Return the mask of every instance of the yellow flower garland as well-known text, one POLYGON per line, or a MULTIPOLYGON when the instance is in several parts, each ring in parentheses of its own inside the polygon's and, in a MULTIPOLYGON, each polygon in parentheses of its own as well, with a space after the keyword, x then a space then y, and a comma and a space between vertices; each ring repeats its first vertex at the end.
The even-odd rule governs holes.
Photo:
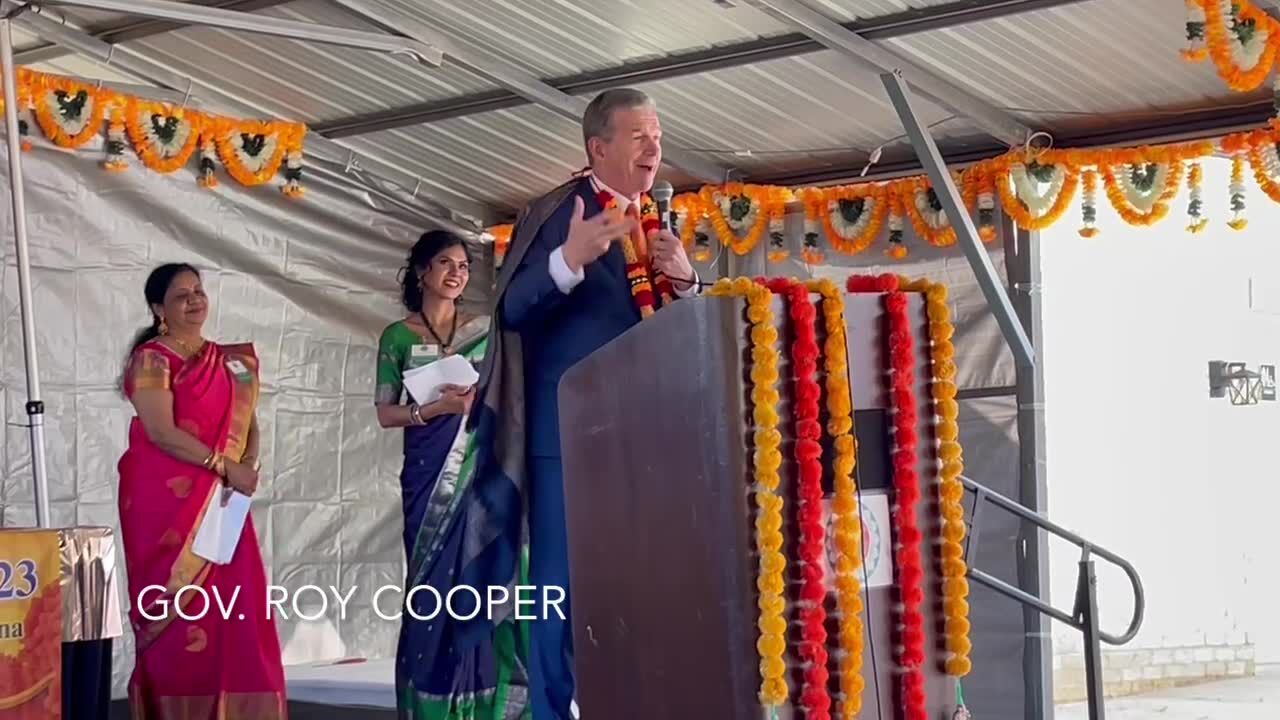
POLYGON ((963 544, 966 534, 963 503, 965 488, 959 477, 963 471, 963 457, 959 437, 955 355, 953 342, 954 330, 947 304, 947 289, 945 285, 924 280, 909 281, 903 278, 903 290, 925 293, 930 340, 930 351, 933 376, 931 392, 938 421, 936 431, 939 444, 938 456, 942 463, 938 488, 941 519, 941 553, 942 557, 944 629, 949 656, 945 664, 947 675, 959 678, 968 674, 973 666, 969 657, 971 651, 967 572, 963 544))
POLYGON ((840 662, 839 679, 842 701, 835 710, 841 720, 852 720, 860 713, 865 682, 862 675, 864 638, 862 618, 863 606, 858 570, 862 563, 861 521, 853 472, 856 464, 857 445, 853 429, 853 404, 848 379, 848 363, 843 296, 838 286, 828 278, 807 282, 808 288, 821 294, 826 333, 824 353, 825 377, 828 411, 828 433, 834 439, 833 480, 835 493, 832 510, 835 519, 833 540, 837 553, 835 584, 840 621, 838 640, 842 655, 840 662))
POLYGON ((773 324, 772 293, 765 287, 747 278, 721 279, 710 290, 708 295, 746 297, 751 326, 752 358, 751 370, 753 415, 755 426, 755 497, 759 509, 755 523, 760 559, 760 574, 758 581, 760 614, 758 624, 760 635, 757 643, 762 678, 760 698, 765 706, 780 706, 788 697, 785 660, 787 622, 785 618, 784 579, 786 559, 782 552, 782 521, 783 499, 778 493, 782 455, 777 407, 779 403, 778 333, 773 324))

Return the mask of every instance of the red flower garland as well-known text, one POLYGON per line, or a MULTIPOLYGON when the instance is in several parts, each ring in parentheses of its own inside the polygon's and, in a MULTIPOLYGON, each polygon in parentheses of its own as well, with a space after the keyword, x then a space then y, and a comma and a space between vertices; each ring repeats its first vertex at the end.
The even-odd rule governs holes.
POLYGON ((915 376, 914 342, 906 295, 900 290, 900 279, 892 274, 876 277, 858 276, 850 277, 847 286, 850 292, 886 292, 885 305, 888 318, 888 343, 891 378, 890 404, 893 411, 893 446, 894 522, 897 532, 897 564, 900 599, 903 606, 898 664, 902 672, 902 699, 906 720, 928 720, 926 705, 927 699, 923 673, 925 649, 923 570, 921 555, 922 533, 917 524, 917 507, 921 499, 918 472, 917 400, 914 386, 915 376))
POLYGON ((826 545, 825 526, 822 520, 822 484, 820 402, 821 390, 816 380, 819 354, 816 331, 816 309, 806 284, 786 279, 773 279, 765 282, 772 292, 784 295, 788 300, 794 335, 790 357, 793 374, 793 413, 795 424, 795 457, 799 473, 798 494, 799 555, 803 578, 798 606, 802 630, 798 653, 804 664, 804 684, 799 701, 805 717, 811 720, 829 720, 832 701, 829 684, 825 601, 828 593, 824 580, 822 560, 826 545))

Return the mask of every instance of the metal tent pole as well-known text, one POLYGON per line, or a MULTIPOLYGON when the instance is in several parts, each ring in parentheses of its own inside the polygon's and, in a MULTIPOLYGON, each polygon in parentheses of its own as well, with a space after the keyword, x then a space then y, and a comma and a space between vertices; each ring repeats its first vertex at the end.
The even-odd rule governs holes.
MULTIPOLYGON (((1040 241, 1039 233, 1020 230, 1007 213, 1002 213, 1001 226, 1004 243, 1006 271, 1015 309, 1034 347, 1040 349, 1033 367, 1017 367, 1017 435, 1019 447, 1018 501, 1035 512, 1047 515, 1046 438, 1043 367, 1043 330, 1040 241)), ((1054 720, 1052 627, 1048 617, 1033 608, 1024 605, 1023 683, 1026 696, 1026 720, 1054 720)), ((1048 535, 1041 527, 1023 520, 1018 531, 1017 570, 1018 588, 1037 597, 1050 597, 1048 535)))
POLYGON ((38 527, 50 527, 50 517, 46 471, 43 422, 44 408, 40 396, 39 374, 36 349, 28 240, 26 224, 21 162, 21 141, 18 118, 17 79, 13 58, 12 21, 6 16, 0 19, 0 62, 3 72, 4 106, 15 241, 28 400, 25 406, 29 421, 36 518, 38 527))
POLYGON ((989 307, 993 313, 1019 367, 1035 367, 1035 350, 989 257, 944 161, 926 127, 920 121, 911 103, 909 90, 899 72, 881 74, 881 79, 914 149, 926 171, 931 183, 972 269, 989 307))

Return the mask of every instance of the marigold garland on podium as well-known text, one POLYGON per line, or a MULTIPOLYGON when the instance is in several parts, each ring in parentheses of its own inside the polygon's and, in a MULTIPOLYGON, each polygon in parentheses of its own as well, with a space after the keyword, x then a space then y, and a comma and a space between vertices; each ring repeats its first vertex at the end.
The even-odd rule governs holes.
POLYGON ((877 717, 916 720, 949 716, 957 709, 959 681, 970 669, 961 448, 958 435, 953 336, 944 286, 889 276, 850 278, 844 289, 829 281, 722 279, 701 298, 668 306, 573 367, 562 381, 560 393, 578 701, 583 717, 692 719, 877 717))

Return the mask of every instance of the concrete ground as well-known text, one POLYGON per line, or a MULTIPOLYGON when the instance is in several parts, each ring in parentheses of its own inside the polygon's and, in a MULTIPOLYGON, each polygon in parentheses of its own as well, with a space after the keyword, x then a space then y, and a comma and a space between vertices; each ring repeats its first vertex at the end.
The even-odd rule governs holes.
MULTIPOLYGON (((1106 720, 1275 720, 1280 717, 1280 666, 1261 666, 1254 677, 1222 681, 1121 698, 1108 699, 1105 704, 1106 720)), ((1054 720, 1088 720, 1087 708, 1082 702, 1056 706, 1054 720)))

